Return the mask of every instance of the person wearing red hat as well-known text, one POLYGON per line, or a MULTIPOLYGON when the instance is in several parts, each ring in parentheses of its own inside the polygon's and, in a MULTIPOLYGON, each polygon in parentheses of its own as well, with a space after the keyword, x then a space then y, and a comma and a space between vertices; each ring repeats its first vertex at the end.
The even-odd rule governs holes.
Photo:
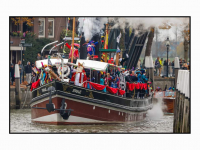
POLYGON ((113 64, 114 64, 114 61, 112 56, 110 60, 108 60, 108 63, 113 64))
POLYGON ((83 66, 79 61, 77 69, 73 69, 73 74, 71 80, 72 81, 74 81, 74 84, 78 86, 82 86, 82 83, 86 81, 87 79, 86 74, 84 70, 83 66))

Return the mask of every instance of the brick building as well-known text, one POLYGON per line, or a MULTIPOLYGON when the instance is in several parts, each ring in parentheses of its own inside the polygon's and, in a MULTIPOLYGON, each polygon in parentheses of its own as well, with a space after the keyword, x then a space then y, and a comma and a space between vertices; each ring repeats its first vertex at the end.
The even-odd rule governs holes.
MULTIPOLYGON (((21 46, 19 46, 21 39, 21 37, 11 34, 15 31, 21 31, 21 33, 28 31, 32 32, 36 34, 36 38, 48 38, 54 41, 58 40, 60 43, 60 34, 62 31, 62 30, 67 28, 68 22, 68 17, 34 17, 33 21, 31 22, 33 25, 34 26, 29 26, 28 27, 27 22, 25 22, 15 25, 14 23, 11 19, 13 17, 10 17, 10 57, 10 62, 13 62, 11 63, 16 64, 20 59, 21 61, 21 46)), ((24 49, 25 50, 26 50, 25 46, 24 49)), ((31 18, 33 17, 28 17, 31 18)))

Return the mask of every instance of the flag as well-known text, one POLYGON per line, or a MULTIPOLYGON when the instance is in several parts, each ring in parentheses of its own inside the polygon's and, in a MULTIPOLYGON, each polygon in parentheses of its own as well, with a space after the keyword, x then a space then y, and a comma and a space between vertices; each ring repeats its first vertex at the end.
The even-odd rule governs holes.
POLYGON ((50 56, 48 56, 48 66, 52 66, 51 59, 50 61, 50 56))
POLYGON ((119 44, 121 37, 121 31, 120 33, 116 40, 117 44, 117 49, 116 53, 119 53, 120 51, 119 44))
POLYGON ((108 49, 108 30, 106 26, 106 29, 105 34, 106 32, 105 38, 104 49, 108 49))

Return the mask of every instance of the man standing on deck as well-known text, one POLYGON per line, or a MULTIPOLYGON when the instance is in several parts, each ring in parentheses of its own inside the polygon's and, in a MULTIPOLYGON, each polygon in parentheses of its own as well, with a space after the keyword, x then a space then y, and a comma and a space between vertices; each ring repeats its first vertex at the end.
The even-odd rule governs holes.
POLYGON ((105 85, 111 86, 111 82, 112 78, 110 75, 110 73, 107 73, 107 76, 105 78, 105 85))
POLYGON ((138 80, 137 73, 136 75, 134 71, 133 70, 130 76, 130 77, 132 81, 133 82, 139 81, 138 80))

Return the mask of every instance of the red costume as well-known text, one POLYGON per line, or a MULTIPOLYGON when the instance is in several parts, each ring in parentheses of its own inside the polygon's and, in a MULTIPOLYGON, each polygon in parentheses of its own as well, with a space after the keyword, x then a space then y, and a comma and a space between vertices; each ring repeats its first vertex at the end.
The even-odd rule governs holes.
POLYGON ((78 86, 82 86, 82 82, 84 87, 85 87, 86 82, 84 82, 88 80, 87 79, 84 69, 82 65, 80 65, 80 62, 78 66, 76 70, 75 68, 76 73, 75 71, 72 76, 71 81, 74 81, 74 84, 78 86))
MULTIPOLYGON (((79 54, 78 49, 75 49, 74 47, 74 54, 73 55, 74 59, 75 59, 79 58, 79 54)), ((72 48, 68 43, 64 44, 70 49, 69 58, 70 59, 72 55, 72 48)))

